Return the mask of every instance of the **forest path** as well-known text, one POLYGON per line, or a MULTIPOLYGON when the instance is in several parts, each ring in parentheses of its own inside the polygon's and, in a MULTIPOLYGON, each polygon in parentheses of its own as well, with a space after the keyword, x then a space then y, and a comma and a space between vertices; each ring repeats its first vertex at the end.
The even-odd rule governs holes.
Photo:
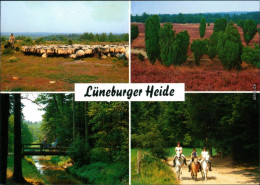
MULTIPOLYGON (((229 161, 224 161, 220 159, 219 159, 214 160, 213 158, 212 169, 213 170, 208 173, 208 179, 207 181, 203 181, 200 171, 197 176, 198 177, 198 181, 196 181, 192 180, 190 171, 189 173, 188 170, 188 166, 184 166, 182 174, 182 181, 180 181, 180 184, 259 184, 260 180, 260 177, 258 173, 259 168, 255 167, 232 167, 231 162, 229 161)), ((174 172, 176 174, 175 169, 173 166, 173 158, 168 158, 166 162, 174 172)), ((189 161, 189 158, 187 158, 187 165, 189 161)))

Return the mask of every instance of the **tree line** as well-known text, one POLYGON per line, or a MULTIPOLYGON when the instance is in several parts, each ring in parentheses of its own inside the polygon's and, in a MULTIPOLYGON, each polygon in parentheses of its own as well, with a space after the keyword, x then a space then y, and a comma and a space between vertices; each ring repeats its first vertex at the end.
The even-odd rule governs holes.
MULTIPOLYGON (((259 47, 256 45, 254 49, 247 47, 243 50, 243 47, 240 35, 237 29, 232 21, 228 23, 226 18, 216 19, 214 23, 214 29, 213 33, 210 37, 210 39, 203 39, 206 29, 206 22, 204 17, 202 17, 200 22, 199 31, 201 39, 193 40, 191 47, 195 60, 196 65, 200 65, 200 60, 203 55, 208 55, 212 61, 217 56, 225 69, 229 70, 235 68, 240 70, 242 61, 241 57, 243 56, 243 60, 256 66, 260 68, 258 60, 254 60, 258 57, 259 47)), ((149 61, 153 64, 158 59, 162 64, 167 66, 174 65, 179 65, 183 63, 187 60, 187 56, 190 36, 186 30, 176 34, 171 23, 164 23, 162 28, 160 25, 159 17, 158 15, 154 15, 146 19, 145 24, 145 48, 149 61)), ((247 44, 251 41, 257 32, 257 25, 250 19, 243 22, 243 35, 247 44)))
POLYGON ((175 147, 177 142, 180 141, 183 147, 194 147, 198 148, 207 147, 212 154, 212 147, 222 156, 232 156, 236 162, 253 162, 258 164, 259 158, 259 115, 259 94, 257 94, 257 101, 252 99, 252 94, 187 94, 185 102, 132 102, 131 107, 132 110, 131 117, 132 148, 147 149, 155 156, 161 158, 166 158, 169 154, 167 148, 171 147, 175 147), (248 156, 250 152, 250 159, 248 156))
MULTIPOLYGON (((225 18, 229 21, 234 21, 232 22, 238 23, 239 20, 253 19, 256 23, 260 23, 259 16, 260 16, 259 12, 250 12, 246 13, 209 13, 189 14, 181 14, 183 13, 175 14, 158 14, 160 23, 168 22, 173 23, 200 23, 201 18, 205 16, 206 22, 211 23, 215 22, 217 19, 221 18, 225 18)), ((145 23, 146 19, 147 19, 153 16, 153 14, 148 14, 144 12, 142 15, 131 15, 131 22, 140 22, 145 23)))

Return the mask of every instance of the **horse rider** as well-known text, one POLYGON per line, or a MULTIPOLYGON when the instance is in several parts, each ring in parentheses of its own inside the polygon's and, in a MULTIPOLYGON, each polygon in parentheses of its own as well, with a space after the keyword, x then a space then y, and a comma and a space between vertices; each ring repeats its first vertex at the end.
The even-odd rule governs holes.
POLYGON ((209 171, 212 171, 211 166, 211 162, 209 158, 210 158, 210 156, 208 152, 206 147, 204 147, 202 153, 201 151, 201 156, 202 158, 200 162, 201 164, 204 160, 208 160, 209 164, 209 171))
POLYGON ((15 38, 12 32, 11 35, 9 39, 9 43, 12 49, 14 49, 14 46, 15 38))
MULTIPOLYGON (((183 152, 182 148, 179 141, 178 143, 177 141, 177 147, 176 145, 175 150, 176 154, 179 153, 180 153, 180 154, 183 158, 184 160, 184 164, 187 165, 186 163, 186 159, 184 155, 182 153, 183 152)), ((175 155, 174 160, 173 159, 174 165, 173 164, 174 168, 176 165, 176 161, 175 161, 177 157, 177 155, 175 155)))
MULTIPOLYGON (((196 151, 196 148, 193 148, 193 150, 191 154, 191 159, 188 165, 189 171, 190 173, 191 169, 191 165, 194 160, 194 158, 198 158, 198 155, 196 151)), ((200 166, 200 168, 201 168, 201 167, 200 166)), ((200 169, 199 170, 200 172, 200 169)))

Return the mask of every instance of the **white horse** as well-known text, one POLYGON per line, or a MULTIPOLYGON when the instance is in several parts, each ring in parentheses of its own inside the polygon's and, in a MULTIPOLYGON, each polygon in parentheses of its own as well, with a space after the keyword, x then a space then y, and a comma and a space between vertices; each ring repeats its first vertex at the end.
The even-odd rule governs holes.
POLYGON ((202 167, 201 174, 202 172, 202 177, 206 182, 207 180, 207 176, 209 169, 209 161, 208 163, 209 158, 208 157, 204 159, 203 160, 201 164, 201 169, 202 167))
POLYGON ((182 172, 182 168, 184 164, 184 161, 181 154, 179 152, 175 155, 177 156, 176 161, 176 171, 178 180, 182 180, 181 176, 182 172))

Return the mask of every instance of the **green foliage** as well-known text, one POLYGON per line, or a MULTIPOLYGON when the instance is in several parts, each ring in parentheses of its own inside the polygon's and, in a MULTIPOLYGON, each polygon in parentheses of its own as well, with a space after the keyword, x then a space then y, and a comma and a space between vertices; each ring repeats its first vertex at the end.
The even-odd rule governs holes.
POLYGON ((79 178, 88 182, 88 184, 127 184, 128 182, 128 177, 129 169, 127 165, 123 163, 114 163, 108 164, 110 163, 95 162, 97 163, 92 163, 89 165, 85 165, 79 168, 75 166, 68 168, 68 171, 79 178))
POLYGON ((6 41, 6 40, 5 36, 1 36, 1 42, 3 45, 6 41))
POLYGON ((208 22, 207 26, 210 26, 210 23, 208 22))
POLYGON ((176 65, 180 65, 186 61, 187 60, 187 56, 189 44, 189 41, 190 37, 187 31, 185 30, 186 31, 179 32, 176 36, 173 47, 174 53, 174 59, 173 64, 176 65))
POLYGON ((242 28, 243 28, 244 22, 244 20, 239 20, 237 23, 238 26, 242 28))
POLYGON ((253 39, 255 34, 256 34, 257 30, 257 24, 253 21, 255 20, 250 19, 245 21, 244 21, 243 25, 242 29, 243 27, 243 35, 247 45, 248 45, 249 42, 253 39))
POLYGON ((14 54, 14 52, 10 47, 8 48, 3 50, 2 54, 5 55, 10 55, 14 54))
POLYGON ((145 59, 144 54, 143 56, 140 52, 137 56, 140 61, 144 61, 145 59))
POLYGON ((217 19, 214 23, 214 32, 216 32, 225 31, 225 30, 227 26, 227 19, 225 18, 221 18, 217 19))
POLYGON ((213 32, 213 33, 210 37, 208 49, 208 55, 211 60, 212 60, 216 57, 217 53, 218 36, 218 32, 213 32))
POLYGON ((241 40, 240 35, 237 29, 232 22, 230 23, 229 23, 225 31, 226 32, 220 32, 218 36, 218 43, 217 47, 218 53, 218 57, 221 61, 222 64, 225 69, 229 70, 233 68, 235 68, 240 69, 242 50, 243 48, 241 40))
POLYGON ((68 45, 72 45, 73 43, 71 39, 68 40, 68 45))
POLYGON ((146 20, 145 23, 145 47, 146 51, 149 61, 153 64, 155 63, 156 59, 160 59, 160 54, 159 37, 160 25, 159 21, 159 17, 158 15, 154 15, 146 20))
POLYGON ((159 37, 160 55, 161 60, 164 65, 169 66, 172 64, 173 64, 174 58, 174 45, 175 35, 175 31, 173 31, 173 27, 171 23, 165 23, 163 27, 161 29, 160 27, 159 37))
POLYGON ((204 37, 206 29, 206 22, 205 17, 202 17, 201 21, 200 22, 199 31, 201 39, 202 38, 204 37))
POLYGON ((242 60, 246 62, 247 63, 252 64, 256 66, 257 66, 257 65, 259 62, 259 52, 260 52, 259 48, 254 48, 254 49, 250 47, 244 47, 243 50, 242 57, 241 55, 242 60))
POLYGON ((33 45, 33 42, 31 38, 30 37, 26 37, 21 44, 22 45, 33 45))
POLYGON ((131 25, 131 41, 132 41, 137 38, 139 34, 138 25, 131 25))
POLYGON ((40 37, 36 39, 35 42, 37 44, 45 43, 44 42, 44 38, 42 37, 40 37))
POLYGON ((204 40, 196 39, 198 40, 193 40, 191 47, 191 49, 193 52, 195 60, 196 65, 199 65, 200 64, 200 60, 203 55, 203 54, 207 54, 208 53, 207 50, 207 42, 208 41, 204 40))
POLYGON ((131 180, 132 184, 175 184, 177 183, 175 174, 174 173, 170 168, 170 167, 161 161, 162 160, 153 156, 149 153, 145 151, 141 151, 143 155, 141 165, 140 174, 137 174, 136 170, 137 168, 136 163, 137 165, 137 159, 136 155, 137 151, 136 149, 132 149, 131 152, 131 180))

